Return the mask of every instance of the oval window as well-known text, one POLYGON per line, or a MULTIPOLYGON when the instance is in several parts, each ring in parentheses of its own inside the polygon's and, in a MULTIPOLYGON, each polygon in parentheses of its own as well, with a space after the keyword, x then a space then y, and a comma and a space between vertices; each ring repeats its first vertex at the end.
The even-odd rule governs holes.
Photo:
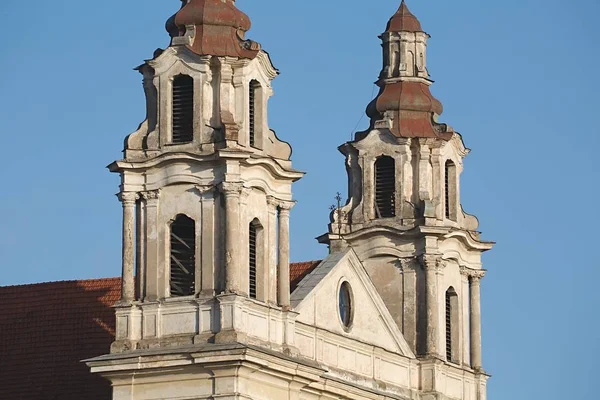
POLYGON ((344 282, 341 286, 339 292, 339 310, 341 321, 345 328, 349 328, 351 324, 352 320, 352 312, 353 314, 352 305, 351 290, 348 282, 344 282))

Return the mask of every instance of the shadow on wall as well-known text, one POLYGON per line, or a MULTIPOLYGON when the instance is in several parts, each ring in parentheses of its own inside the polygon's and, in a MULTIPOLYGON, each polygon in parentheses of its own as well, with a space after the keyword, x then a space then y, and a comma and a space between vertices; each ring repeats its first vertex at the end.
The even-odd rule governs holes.
POLYGON ((115 316, 112 307, 120 298, 120 278, 48 283, 22 286, 0 287, 0 399, 55 400, 87 399, 96 400, 111 400, 111 385, 102 378, 91 374, 85 364, 79 361, 108 353, 115 334, 115 316))

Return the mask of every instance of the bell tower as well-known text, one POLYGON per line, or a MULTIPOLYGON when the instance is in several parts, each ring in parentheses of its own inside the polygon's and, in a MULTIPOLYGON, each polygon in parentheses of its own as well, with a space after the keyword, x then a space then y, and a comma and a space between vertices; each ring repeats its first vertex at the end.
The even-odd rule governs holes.
MULTIPOLYGON (((427 42, 430 36, 424 32, 419 21, 403 2, 389 21, 382 36, 383 66, 377 84, 381 90, 366 109, 371 123, 366 131, 356 133, 355 138, 338 148, 345 155, 348 178, 348 200, 344 206, 332 212, 329 232, 319 238, 320 242, 327 244, 333 253, 352 247, 365 266, 378 291, 412 349, 423 360, 422 368, 433 373, 447 367, 466 371, 485 380, 481 367, 481 326, 479 281, 484 274, 480 254, 492 248, 493 242, 481 241, 477 218, 464 212, 460 200, 460 178, 463 168, 463 160, 468 153, 460 134, 438 119, 444 107, 430 92, 432 82, 427 67, 427 42)), ((423 382, 426 393, 439 391, 434 382, 423 382)))
POLYGON ((290 318, 289 256, 289 212, 293 205, 292 184, 304 175, 291 167, 291 146, 280 140, 267 124, 268 99, 273 94, 271 82, 279 73, 259 44, 244 37, 251 26, 249 18, 236 7, 234 0, 182 0, 181 8, 165 24, 172 41, 167 49, 155 51, 154 56, 136 69, 142 74, 146 101, 146 117, 137 130, 126 138, 123 159, 110 164, 109 170, 121 175, 120 198, 123 206, 123 247, 122 300, 116 307, 117 331, 111 352, 170 347, 206 342, 252 343, 285 350, 290 318), (250 315, 265 323, 248 324, 250 315), (258 327, 269 334, 265 336, 251 330, 258 327))

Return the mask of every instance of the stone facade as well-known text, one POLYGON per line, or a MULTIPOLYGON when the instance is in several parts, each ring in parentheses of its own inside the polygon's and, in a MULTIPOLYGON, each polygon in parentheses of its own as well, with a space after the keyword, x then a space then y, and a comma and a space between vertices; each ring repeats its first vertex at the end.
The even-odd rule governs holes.
POLYGON ((463 212, 460 200, 460 176, 467 151, 460 135, 438 120, 442 104, 431 95, 426 62, 427 35, 403 2, 383 33, 384 65, 379 79, 380 93, 369 106, 370 128, 339 148, 346 157, 350 191, 346 205, 332 212, 329 232, 318 239, 329 246, 330 254, 290 293, 289 240, 290 211, 293 206, 292 183, 304 176, 290 165, 291 146, 280 140, 267 125, 271 81, 279 74, 260 45, 245 38, 250 20, 236 8, 234 0, 183 0, 182 9, 167 22, 172 44, 139 67, 147 100, 147 119, 125 141, 124 159, 108 166, 123 179, 119 196, 123 206, 123 254, 122 297, 116 308, 116 339, 108 355, 86 361, 92 372, 102 375, 113 383, 113 399, 442 399, 485 400, 486 375, 481 360, 480 278, 484 276, 480 255, 494 244, 480 240, 477 219, 463 212))

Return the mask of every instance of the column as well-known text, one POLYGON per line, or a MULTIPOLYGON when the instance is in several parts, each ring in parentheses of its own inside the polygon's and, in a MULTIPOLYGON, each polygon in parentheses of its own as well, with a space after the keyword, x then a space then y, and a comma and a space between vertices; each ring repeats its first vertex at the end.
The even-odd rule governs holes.
POLYGON ((145 297, 145 278, 146 270, 145 261, 146 259, 145 254, 146 246, 145 242, 146 238, 145 234, 146 230, 145 226, 146 222, 145 213, 145 201, 142 197, 137 203, 136 226, 137 237, 136 244, 136 275, 137 279, 136 292, 136 298, 140 300, 145 297))
POLYGON ((290 271, 289 260, 290 256, 289 251, 289 217, 291 208, 296 204, 292 202, 282 202, 279 206, 279 242, 278 265, 279 276, 278 291, 279 306, 286 308, 290 308, 290 271))
POLYGON ((471 367, 476 370, 482 369, 481 337, 481 315, 480 292, 480 280, 485 275, 485 271, 473 271, 470 278, 470 316, 471 338, 471 367))
POLYGON ((138 195, 133 192, 123 192, 119 194, 119 199, 122 203, 123 209, 122 238, 122 286, 121 301, 128 302, 135 300, 134 261, 135 246, 134 241, 135 230, 134 226, 135 222, 135 206, 138 195))
POLYGON ((439 333, 439 321, 440 317, 439 313, 437 276, 439 268, 439 259, 437 256, 423 255, 421 262, 425 271, 426 281, 426 326, 427 324, 425 343, 425 351, 426 355, 439 357, 438 349, 439 333))
MULTIPOLYGON (((239 248, 240 244, 240 197, 243 185, 240 183, 222 182, 220 186, 221 191, 225 198, 225 271, 225 293, 238 293, 240 290, 241 265, 239 248)), ((248 242, 242 241, 244 244, 248 242)))
POLYGON ((145 258, 143 263, 145 268, 144 277, 144 295, 143 300, 153 301, 159 299, 158 276, 159 254, 159 231, 158 220, 159 190, 143 192, 141 194, 145 201, 144 214, 145 218, 144 231, 139 232, 139 236, 144 237, 145 251, 143 252, 145 258))

